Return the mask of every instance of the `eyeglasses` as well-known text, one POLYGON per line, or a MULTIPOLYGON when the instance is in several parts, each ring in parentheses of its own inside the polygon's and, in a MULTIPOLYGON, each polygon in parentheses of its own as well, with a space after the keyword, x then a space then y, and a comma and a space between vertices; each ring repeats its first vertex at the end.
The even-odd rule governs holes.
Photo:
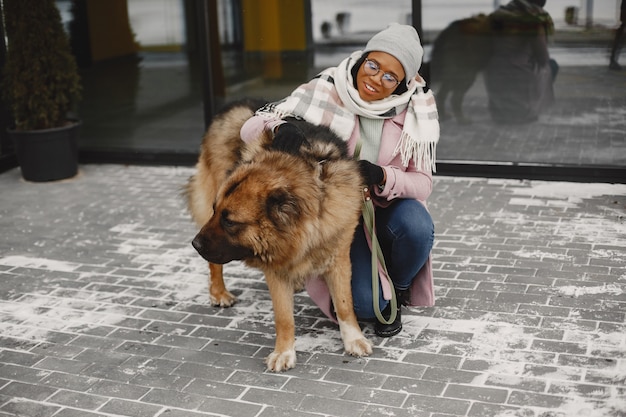
MULTIPOLYGON (((381 81, 383 87, 387 89, 391 89, 396 87, 400 83, 395 76, 389 73, 383 73, 381 81)), ((379 64, 375 61, 366 58, 363 67, 366 74, 371 76, 375 76, 380 70, 379 64)))

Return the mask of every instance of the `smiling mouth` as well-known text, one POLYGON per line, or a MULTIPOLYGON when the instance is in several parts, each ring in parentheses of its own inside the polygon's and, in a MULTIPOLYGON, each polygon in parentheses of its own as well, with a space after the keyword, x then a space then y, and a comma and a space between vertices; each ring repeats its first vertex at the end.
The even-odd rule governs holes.
POLYGON ((378 91, 375 89, 367 83, 364 83, 364 87, 367 91, 375 93, 378 91))

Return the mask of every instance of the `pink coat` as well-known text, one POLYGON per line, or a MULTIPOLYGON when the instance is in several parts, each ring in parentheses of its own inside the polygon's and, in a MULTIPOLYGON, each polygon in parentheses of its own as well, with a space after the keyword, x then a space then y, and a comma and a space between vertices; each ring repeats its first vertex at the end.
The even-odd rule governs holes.
MULTIPOLYGON (((426 201, 432 190, 432 173, 418 170, 412 160, 407 168, 403 167, 400 154, 393 155, 400 138, 406 111, 392 118, 384 120, 381 141, 377 162, 386 172, 386 183, 383 191, 375 190, 374 204, 383 207, 388 206, 394 198, 414 198, 426 206, 426 201)), ((431 256, 426 263, 418 273, 411 286, 410 306, 434 306, 434 292, 432 262, 431 256)), ((330 319, 335 320, 329 291, 323 277, 311 277, 307 282, 306 288, 311 298, 330 319)), ((278 120, 267 120, 255 115, 245 123, 241 130, 242 141, 249 142, 258 138, 263 129, 271 129, 282 122, 278 120)), ((353 154, 357 142, 359 138, 359 128, 358 121, 348 142, 349 154, 353 154)), ((389 299, 391 295, 389 288, 382 287, 385 298, 389 299)))

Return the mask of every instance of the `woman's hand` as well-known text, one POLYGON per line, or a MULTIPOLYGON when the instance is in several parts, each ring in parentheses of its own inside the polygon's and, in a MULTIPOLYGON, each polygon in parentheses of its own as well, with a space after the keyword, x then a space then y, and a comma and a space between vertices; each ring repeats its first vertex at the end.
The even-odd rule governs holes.
POLYGON ((359 160, 358 163, 360 172, 364 180, 366 185, 384 185, 385 173, 383 168, 366 160, 359 160))

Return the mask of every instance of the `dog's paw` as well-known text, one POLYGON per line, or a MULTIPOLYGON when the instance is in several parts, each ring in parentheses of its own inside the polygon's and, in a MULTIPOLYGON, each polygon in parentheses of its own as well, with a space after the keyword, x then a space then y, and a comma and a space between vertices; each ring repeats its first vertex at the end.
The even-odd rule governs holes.
POLYGON ((359 357, 369 356, 372 352, 372 344, 368 339, 363 336, 359 338, 345 342, 344 346, 346 353, 352 356, 359 357))
POLYGON ((285 371, 289 369, 294 368, 296 363, 296 354, 295 350, 286 350, 288 351, 279 352, 275 351, 270 354, 266 359, 267 369, 273 372, 278 372, 285 371))
POLYGON ((339 320, 340 331, 346 353, 352 356, 358 357, 369 356, 372 352, 372 344, 364 335, 356 322, 353 324, 348 321, 339 320))
POLYGON ((233 294, 228 291, 225 291, 221 293, 215 295, 210 293, 210 301, 213 306, 226 307, 230 307, 235 303, 237 299, 233 294))

